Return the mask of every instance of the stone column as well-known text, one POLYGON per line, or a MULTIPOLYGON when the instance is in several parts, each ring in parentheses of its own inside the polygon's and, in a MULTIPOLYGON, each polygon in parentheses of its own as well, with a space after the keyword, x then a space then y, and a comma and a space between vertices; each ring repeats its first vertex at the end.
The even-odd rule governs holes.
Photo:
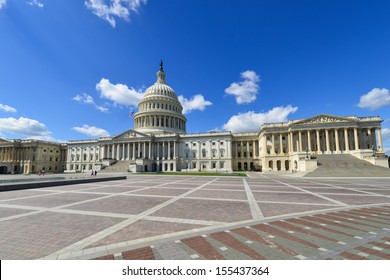
POLYGON ((355 146, 355 150, 358 150, 359 149, 359 145, 358 136, 357 129, 355 126, 354 130, 354 134, 355 146))
POLYGON ((265 133, 263 135, 263 147, 264 155, 267 155, 268 154, 267 141, 267 137, 265 133))
POLYGON ((302 152, 303 151, 302 146, 302 131, 299 131, 298 136, 299 136, 298 140, 299 138, 298 142, 299 140, 299 152, 302 152))
POLYGON ((381 127, 378 127, 378 149, 379 151, 383 151, 383 144, 382 140, 381 127))
POLYGON ((311 135, 310 130, 307 130, 307 135, 308 145, 307 149, 308 147, 308 151, 312 151, 311 142, 311 135))
POLYGON ((348 129, 346 128, 344 128, 344 132, 345 144, 345 151, 349 151, 349 144, 348 133, 348 129))
POLYGON ((243 159, 244 157, 244 152, 243 141, 241 141, 240 144, 241 151, 241 155, 240 158, 243 159))
POLYGON ((282 133, 279 133, 279 154, 283 154, 283 140, 282 133))
POLYGON ((289 151, 287 152, 292 153, 293 151, 293 141, 292 132, 289 132, 288 135, 288 147, 289 151))
POLYGON ((272 138, 272 147, 271 154, 274 155, 275 153, 275 136, 273 132, 271 136, 272 138))
POLYGON ((340 153, 339 140, 338 133, 338 129, 335 129, 335 141, 336 149, 336 153, 340 153))
POLYGON ((249 141, 246 141, 247 149, 247 159, 250 159, 250 150, 249 141))
POLYGON ((371 132, 371 128, 368 128, 367 130, 368 138, 367 140, 369 148, 372 149, 373 144, 371 132))
POLYGON ((316 135, 317 149, 317 153, 320 153, 321 152, 320 141, 320 136, 318 128, 316 131, 316 135))
POLYGON ((235 157, 237 160, 238 156, 238 146, 237 141, 233 142, 235 143, 235 157))
POLYGON ((327 129, 325 129, 326 145, 326 152, 329 153, 330 153, 330 147, 329 134, 329 130, 327 129))
POLYGON ((122 143, 122 158, 121 156, 122 160, 125 160, 125 145, 126 144, 122 143))
POLYGON ((252 140, 252 154, 253 158, 256 158, 256 141, 254 140, 252 140))
POLYGON ((173 145, 174 143, 174 152, 173 150, 174 154, 174 156, 173 154, 175 160, 177 158, 176 145, 176 141, 174 141, 173 145))

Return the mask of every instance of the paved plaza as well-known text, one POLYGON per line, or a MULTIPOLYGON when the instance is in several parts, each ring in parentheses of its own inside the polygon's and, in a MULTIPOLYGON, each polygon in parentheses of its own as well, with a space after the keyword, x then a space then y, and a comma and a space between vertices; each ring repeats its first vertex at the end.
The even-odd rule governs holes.
POLYGON ((298 178, 248 173, 249 177, 221 177, 150 175, 129 175, 127 180, 110 181, 12 191, 0 192, 0 259, 390 259, 390 178, 298 178))

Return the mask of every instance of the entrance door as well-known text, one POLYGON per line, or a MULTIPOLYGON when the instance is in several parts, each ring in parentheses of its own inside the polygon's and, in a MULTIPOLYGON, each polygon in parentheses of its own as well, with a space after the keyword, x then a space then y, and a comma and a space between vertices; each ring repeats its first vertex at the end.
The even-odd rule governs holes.
POLYGON ((1 166, 0 169, 0 174, 7 174, 8 172, 7 167, 5 166, 1 166))

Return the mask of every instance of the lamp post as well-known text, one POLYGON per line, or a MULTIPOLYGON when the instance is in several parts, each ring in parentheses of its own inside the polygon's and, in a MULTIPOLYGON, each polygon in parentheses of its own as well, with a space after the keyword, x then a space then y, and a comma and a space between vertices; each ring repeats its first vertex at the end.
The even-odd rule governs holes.
POLYGON ((373 157, 375 157, 375 150, 376 150, 374 145, 372 145, 373 157))
POLYGON ((306 159, 310 158, 309 157, 308 154, 308 150, 307 146, 305 150, 306 152, 306 159))

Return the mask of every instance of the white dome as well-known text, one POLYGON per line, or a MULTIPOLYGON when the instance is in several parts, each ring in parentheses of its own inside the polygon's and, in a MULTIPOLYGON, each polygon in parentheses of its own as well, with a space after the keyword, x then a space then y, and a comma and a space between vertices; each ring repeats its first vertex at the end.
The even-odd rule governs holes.
POLYGON ((144 132, 157 133, 179 133, 181 134, 186 132, 186 119, 182 112, 183 108, 179 101, 175 92, 171 87, 166 84, 165 79, 165 74, 162 67, 162 61, 160 64, 160 69, 157 73, 157 81, 147 89, 138 105, 138 111, 134 117, 134 129, 144 132))

